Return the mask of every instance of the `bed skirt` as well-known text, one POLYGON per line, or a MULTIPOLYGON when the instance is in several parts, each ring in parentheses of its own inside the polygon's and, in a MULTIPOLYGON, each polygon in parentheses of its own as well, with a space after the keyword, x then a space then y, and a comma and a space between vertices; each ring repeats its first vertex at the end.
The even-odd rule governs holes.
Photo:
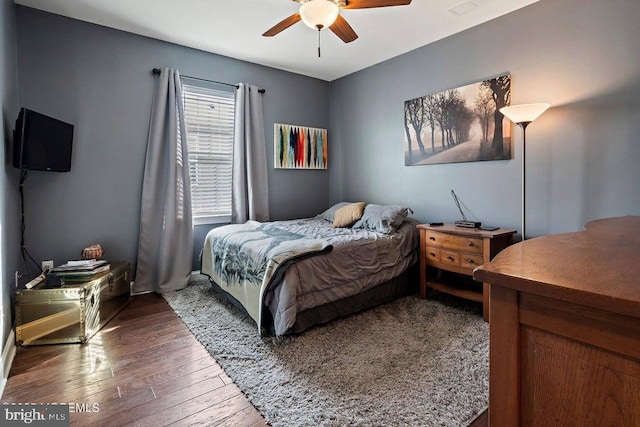
MULTIPOLYGON (((418 267, 417 263, 395 278, 360 293, 347 298, 315 307, 297 313, 296 320, 293 326, 288 330, 286 334, 297 334, 313 326, 318 325, 368 309, 384 303, 390 302, 401 297, 416 294, 418 287, 418 267)), ((232 296, 221 289, 217 283, 209 279, 216 294, 228 301, 248 316, 246 309, 232 296)), ((262 320, 263 332, 270 335, 274 335, 273 319, 269 310, 263 310, 264 317, 262 320)))

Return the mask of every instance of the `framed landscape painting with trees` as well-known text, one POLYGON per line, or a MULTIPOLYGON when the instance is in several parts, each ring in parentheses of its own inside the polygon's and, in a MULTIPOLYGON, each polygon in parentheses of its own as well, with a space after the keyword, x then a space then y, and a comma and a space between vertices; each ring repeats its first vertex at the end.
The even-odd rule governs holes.
POLYGON ((511 74, 504 74, 491 79, 405 101, 404 109, 405 151, 405 165, 417 165, 494 160, 506 160, 511 158, 511 123, 498 109, 510 105, 511 95, 511 74))

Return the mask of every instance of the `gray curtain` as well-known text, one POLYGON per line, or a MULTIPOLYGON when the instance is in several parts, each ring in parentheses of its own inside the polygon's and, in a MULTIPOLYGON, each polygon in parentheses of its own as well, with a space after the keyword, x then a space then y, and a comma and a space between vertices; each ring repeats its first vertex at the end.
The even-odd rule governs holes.
POLYGON ((134 287, 134 294, 154 291, 161 293, 186 287, 189 279, 192 265, 193 243, 192 215, 186 132, 180 75, 178 71, 165 68, 157 78, 148 138, 142 195, 137 268, 134 287))
POLYGON ((267 166, 262 101, 262 97, 258 87, 241 83, 236 91, 235 106, 235 127, 232 182, 232 223, 243 223, 248 220, 269 221, 267 166))

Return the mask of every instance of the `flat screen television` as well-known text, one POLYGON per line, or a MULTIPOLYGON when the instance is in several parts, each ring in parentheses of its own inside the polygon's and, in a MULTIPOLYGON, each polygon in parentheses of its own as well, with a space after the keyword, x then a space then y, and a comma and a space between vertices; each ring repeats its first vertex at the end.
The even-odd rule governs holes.
POLYGON ((14 134, 13 167, 31 170, 66 172, 70 170, 71 164, 72 146, 74 126, 56 119, 28 109, 22 108, 17 119, 14 134))

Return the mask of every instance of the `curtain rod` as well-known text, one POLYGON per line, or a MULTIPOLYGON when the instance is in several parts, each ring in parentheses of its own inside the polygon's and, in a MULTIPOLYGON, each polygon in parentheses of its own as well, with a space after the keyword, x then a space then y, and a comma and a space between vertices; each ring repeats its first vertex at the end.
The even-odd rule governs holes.
MULTIPOLYGON (((189 79, 196 80, 213 83, 229 86, 235 87, 237 89, 239 86, 236 84, 232 84, 201 78, 184 75, 180 76, 189 79)), ((154 75, 160 75, 161 71, 159 68, 153 68, 152 72, 153 72, 154 75)), ((259 89, 259 93, 265 94, 266 90, 264 89, 259 89)))

